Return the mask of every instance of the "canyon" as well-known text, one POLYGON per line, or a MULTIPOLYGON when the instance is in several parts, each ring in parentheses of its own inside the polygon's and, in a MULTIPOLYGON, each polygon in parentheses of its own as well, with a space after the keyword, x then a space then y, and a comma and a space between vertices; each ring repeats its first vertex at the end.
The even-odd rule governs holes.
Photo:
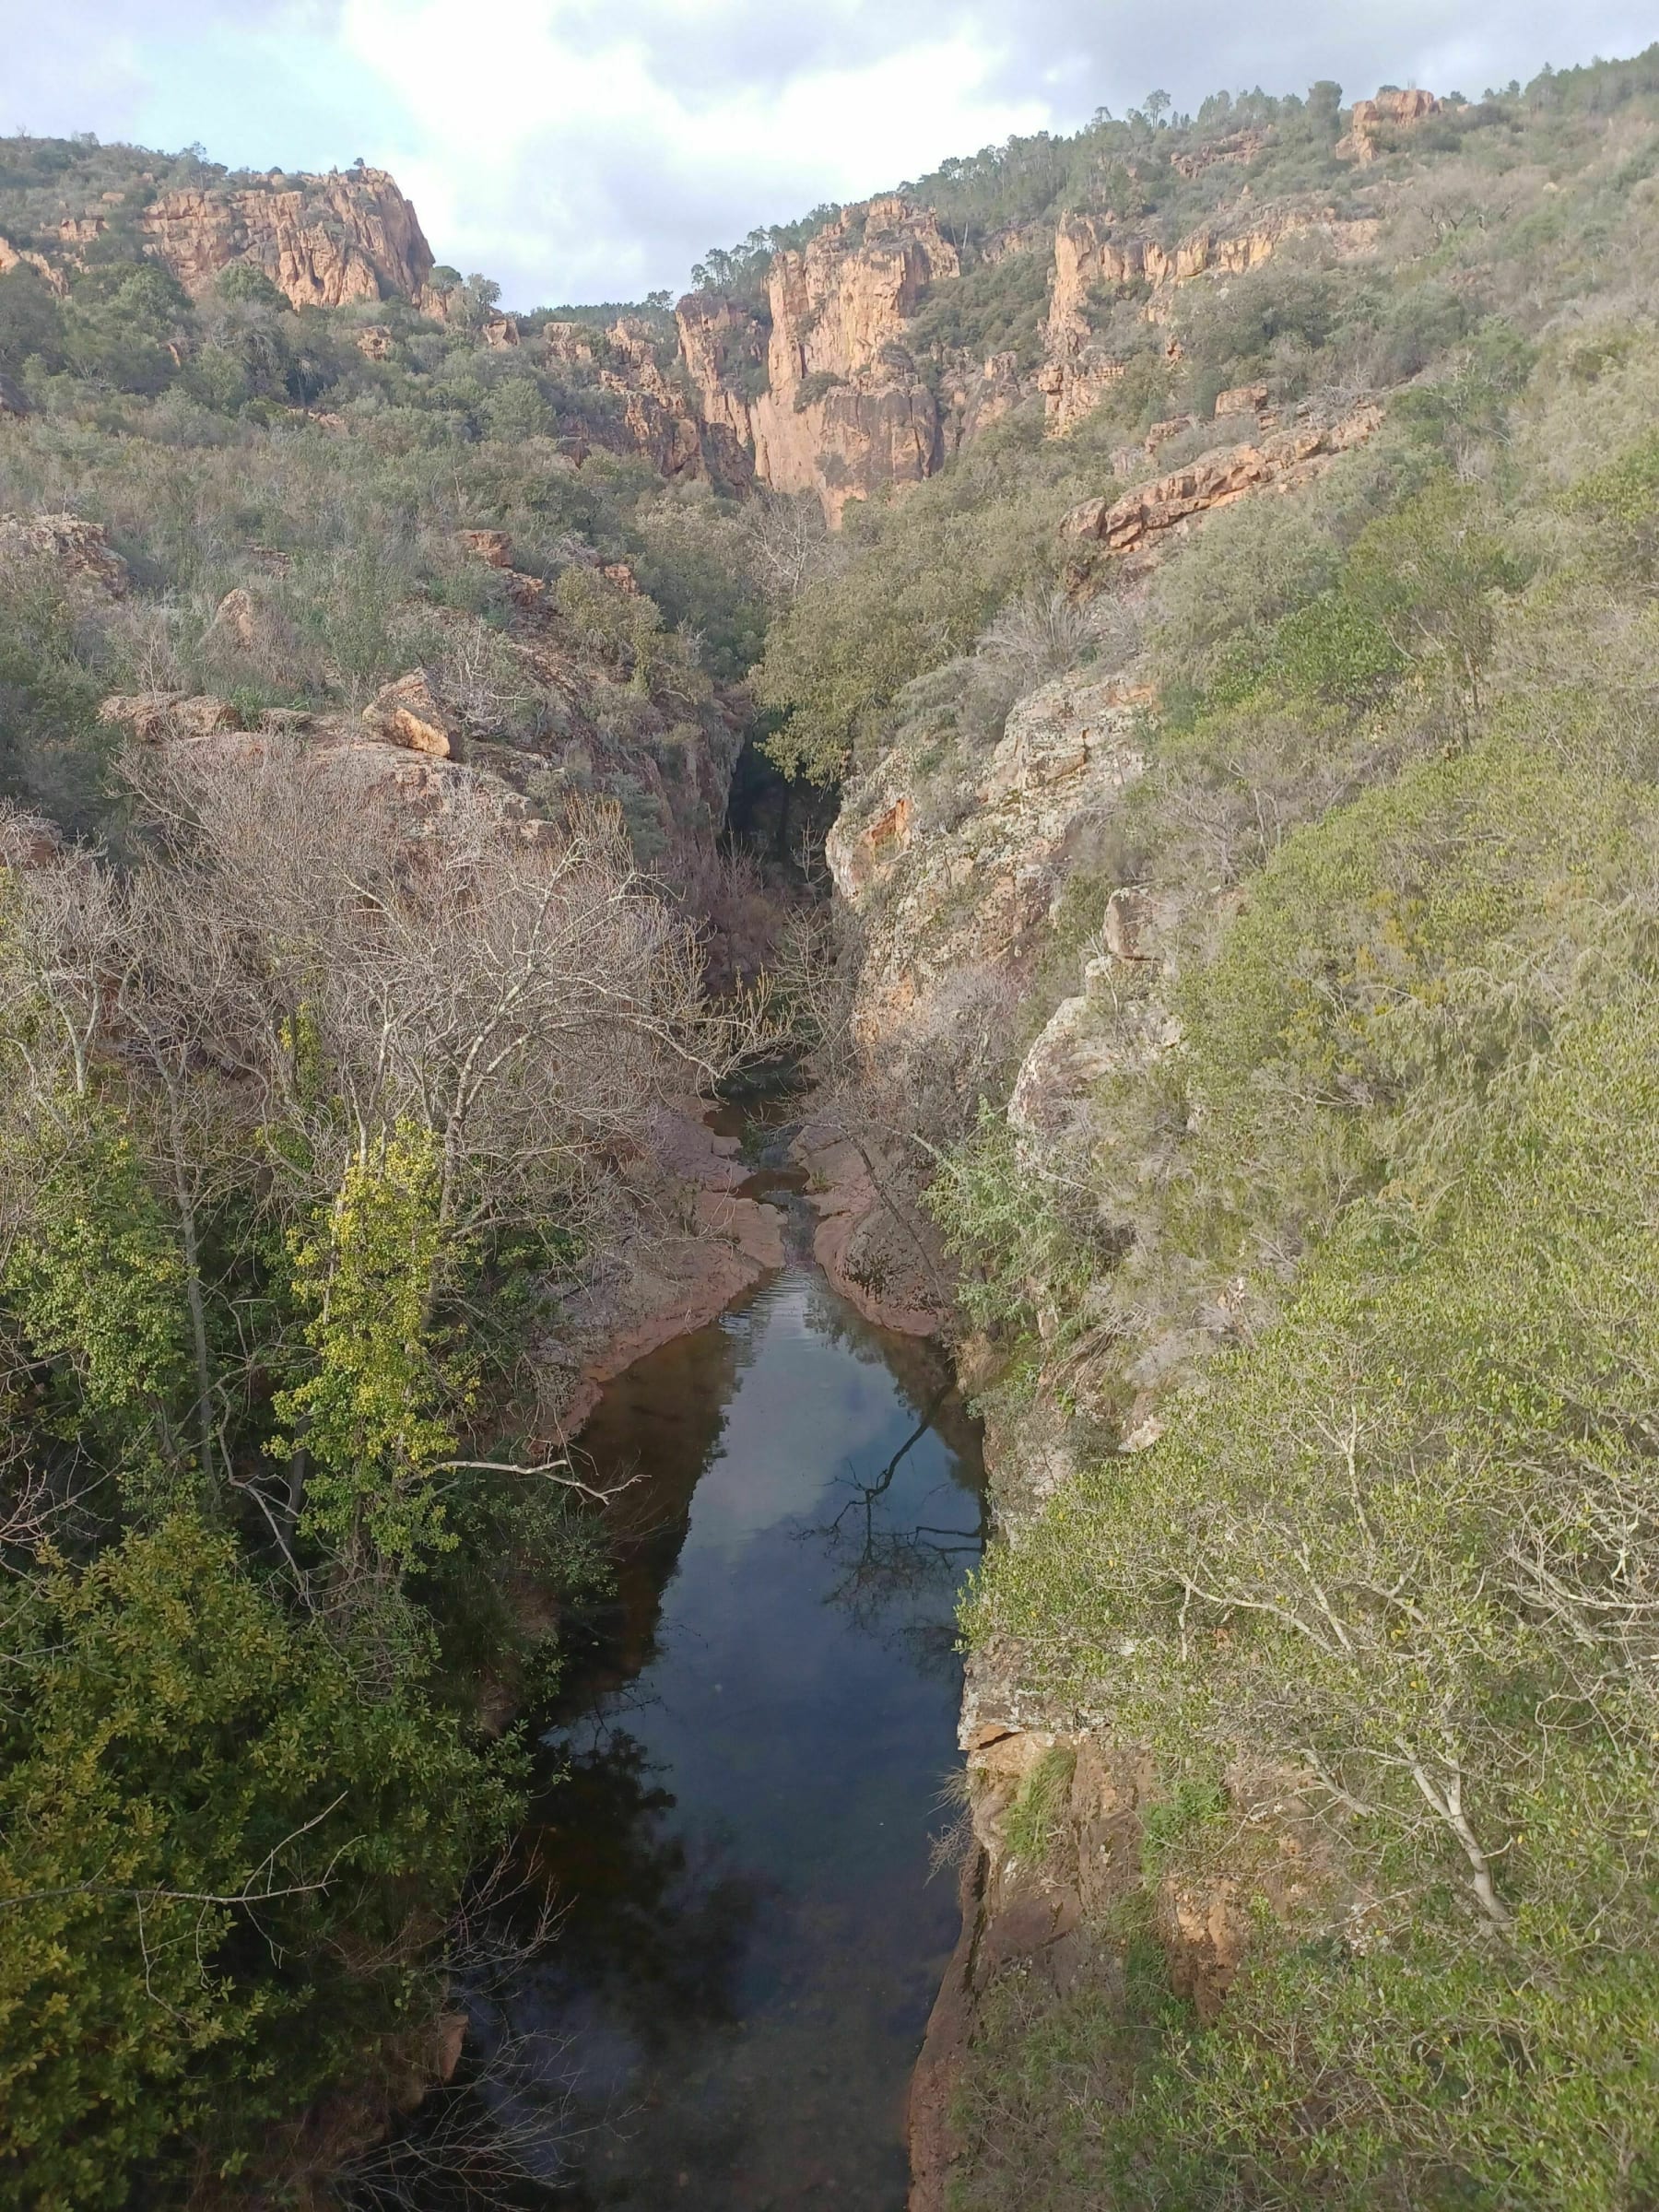
MULTIPOLYGON (((1521 1453, 1479 1430, 1489 1372, 1539 1401, 1595 1284, 1638 1278, 1597 1212, 1652 1116, 1630 1053, 1582 1104, 1606 1009, 1641 1020, 1652 835, 1652 116, 1606 87, 1547 82, 1474 102, 1414 88, 1095 121, 1064 171, 1003 150, 751 240, 676 305, 500 312, 489 286, 443 269, 387 173, 240 176, 117 194, 0 240, 0 278, 63 303, 65 361, 0 381, 0 582, 60 656, 17 688, 55 773, 60 687, 128 791, 254 794, 301 782, 436 893, 432 1004, 494 946, 495 907, 594 825, 668 994, 618 1022, 653 1057, 600 1059, 593 1013, 533 1063, 594 1088, 579 1143, 547 1108, 533 1219, 455 1259, 457 1341, 476 1326, 498 1397, 438 1465, 508 1477, 466 1573, 488 1664, 445 1686, 452 1711, 530 1744, 532 1853, 561 1933, 488 1901, 508 1973, 441 1964, 442 2081, 409 2137, 510 2079, 594 2134, 543 2121, 529 2184, 740 2206, 840 2189, 880 2212, 1092 2212, 1100 2203, 1333 2203, 1497 2201, 1549 2086, 1540 2065, 1477 2186, 1459 2163, 1515 2078, 1512 2047, 1585 2052, 1523 2006, 1580 1971, 1524 1924, 1539 1896, 1615 1916, 1647 1878, 1633 1784, 1618 1882, 1539 1885, 1517 1807, 1551 1757, 1448 1649, 1474 1618, 1516 1681, 1556 1668, 1561 1604, 1481 1485, 1521 1453), (1485 1336, 1481 1299, 1522 1265, 1500 1230, 1434 1308, 1443 1255, 1497 1189, 1524 1226, 1577 1112, 1593 1133, 1573 1171, 1569 1294, 1485 1336), (74 360, 115 245, 168 268, 166 361, 121 397, 74 360), (556 1468, 603 1510, 536 1584, 541 1505, 512 1486, 556 1468), (1324 2081, 1366 2105, 1355 2194, 1318 2104, 1324 2081), (333 382, 253 373, 308 329, 333 382), (72 474, 62 411, 108 443, 105 481, 72 474), (1407 1665, 1419 1566, 1444 1620, 1407 1665)), ((52 906, 100 834, 42 806, 0 816, 0 889, 52 906)), ((1594 1419, 1614 1399, 1636 1300, 1585 1329, 1594 1419)), ((233 1485, 289 1448, 261 1370, 233 1485)), ((284 1298, 309 1294, 296 1229, 258 1248, 284 1298)), ((569 971, 604 1006, 623 935, 569 971)), ((303 1093, 306 997, 274 1027, 303 1093)), ((1579 1814, 1537 1800, 1562 1867, 1579 1814)), ((1539 1450, 1580 1479, 1583 1435, 1539 1450)), ((1610 1466, 1638 1424, 1595 1431, 1610 1466)), ((281 1354, 303 1374, 322 1323, 281 1354)))
MULTIPOLYGON (((1378 212, 1347 212, 1310 195, 1257 206, 1249 171, 1268 140, 1244 132, 1210 148, 1209 173, 1229 180, 1214 218, 1177 237, 1107 209, 1062 211, 1052 224, 1025 225, 970 249, 951 242, 934 210, 900 191, 840 209, 800 246, 774 253, 752 291, 708 289, 682 297, 670 319, 623 315, 609 326, 553 319, 525 339, 514 316, 485 309, 475 316, 485 345, 529 348, 565 383, 616 401, 615 422, 596 441, 644 457, 667 478, 816 497, 832 530, 853 501, 903 494, 1019 406, 1041 395, 1049 433, 1062 436, 1084 420, 1128 364, 1102 329, 1123 309, 1178 356, 1171 323, 1177 295, 1194 283, 1219 287, 1292 251, 1303 265, 1364 257, 1375 245, 1378 212), (971 266, 990 266, 1012 253, 1047 255, 1047 304, 1036 349, 984 352, 917 334, 922 310, 960 291, 971 266)), ((320 176, 276 172, 185 190, 133 192, 130 205, 64 213, 29 246, 0 238, 0 272, 26 262, 57 290, 117 222, 131 223, 147 252, 197 296, 233 266, 260 271, 294 307, 361 308, 398 301, 443 322, 462 312, 463 294, 448 277, 434 282, 435 261, 414 208, 388 172, 364 168, 320 176)), ((1369 166, 1381 131, 1407 132, 1440 111, 1430 94, 1387 95, 1357 105, 1347 153, 1358 172, 1369 166)), ((358 342, 374 359, 390 348, 390 333, 368 324, 358 342)))

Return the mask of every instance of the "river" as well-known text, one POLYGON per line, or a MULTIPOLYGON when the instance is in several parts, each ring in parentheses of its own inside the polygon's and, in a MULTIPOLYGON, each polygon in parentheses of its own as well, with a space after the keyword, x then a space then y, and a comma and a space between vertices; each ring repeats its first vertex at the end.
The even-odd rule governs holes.
POLYGON ((556 1933, 474 2014, 475 2039, 512 2058, 498 2105, 544 2135, 535 2161, 559 2205, 734 2212, 833 2204, 858 2212, 901 2212, 908 2181, 902 2119, 909 2076, 959 1924, 953 1878, 929 1873, 932 1839, 949 1827, 960 1678, 953 1602, 982 1542, 979 1442, 934 1348, 871 1327, 832 1290, 810 1257, 810 1213, 774 1166, 749 1187, 787 1210, 789 1262, 713 1324, 643 1358, 609 1386, 581 1438, 602 1480, 637 1475, 617 1514, 614 1596, 576 1641, 559 1698, 538 1720, 538 1782, 530 1836, 537 1891, 561 1913, 556 1933))

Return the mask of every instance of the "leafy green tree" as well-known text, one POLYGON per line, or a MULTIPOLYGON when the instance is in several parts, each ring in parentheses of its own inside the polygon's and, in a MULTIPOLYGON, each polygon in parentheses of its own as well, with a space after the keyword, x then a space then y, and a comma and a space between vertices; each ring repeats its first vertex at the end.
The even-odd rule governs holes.
POLYGON ((516 444, 534 437, 553 435, 558 426, 554 412, 534 379, 513 376, 488 392, 482 403, 482 412, 490 436, 516 444))
POLYGON ((0 1641, 13 1689, 0 1713, 0 2176, 11 2200, 54 2212, 130 2205, 137 2176, 154 2201, 172 2201, 202 2176, 234 2181, 262 2127, 295 2117, 374 2042, 418 2025, 433 1996, 424 1968, 433 1911, 441 1915, 470 1863, 501 1835, 511 1802, 503 1782, 413 1677, 371 1693, 318 1620, 293 1621, 243 1571, 229 1536, 179 1515, 76 1571, 60 1560, 0 1619, 0 1641))
POLYGON ((1363 532, 1350 554, 1345 582, 1358 607, 1382 628, 1400 656, 1421 668, 1443 671, 1468 716, 1480 712, 1482 675, 1496 636, 1498 602, 1524 587, 1528 564, 1492 525, 1477 492, 1444 477, 1363 532))
POLYGON ((1651 583, 1659 573, 1659 434, 1650 434, 1631 446, 1620 458, 1581 477, 1562 499, 1568 512, 1593 517, 1599 526, 1593 557, 1599 571, 1622 578, 1631 572, 1651 583))
POLYGON ((440 1171, 437 1141, 430 1133, 405 1122, 368 1158, 352 1158, 334 1206, 310 1230, 290 1235, 294 1296, 314 1360, 311 1372, 277 1395, 276 1413, 292 1432, 270 1448, 283 1458, 302 1452, 311 1471, 293 1499, 300 1531, 347 1562, 370 1559, 404 1568, 432 1550, 453 1547, 433 1476, 456 1451, 453 1420, 466 1400, 465 1366, 452 1350, 446 1361, 433 1344, 433 1312, 444 1269, 455 1261, 444 1248, 439 1217, 440 1171))
POLYGON ((251 262, 240 261, 229 264, 216 279, 214 288, 219 299, 230 305, 259 307, 276 312, 291 312, 291 303, 264 270, 251 262))
POLYGON ((25 262, 0 276, 0 371, 18 377, 31 358, 38 359, 50 372, 64 366, 65 319, 62 306, 43 277, 25 262))
POLYGON ((192 1488, 194 1435, 184 1416, 189 1397, 189 1359, 184 1331, 184 1268, 176 1231, 150 1187, 118 1115, 106 1107, 65 1098, 32 1137, 15 1138, 10 1166, 30 1195, 28 1221, 0 1271, 0 1294, 11 1310, 28 1359, 49 1372, 47 1430, 66 1443, 95 1444, 103 1465, 117 1477, 127 1510, 145 1518, 179 1501, 179 1487, 192 1488))

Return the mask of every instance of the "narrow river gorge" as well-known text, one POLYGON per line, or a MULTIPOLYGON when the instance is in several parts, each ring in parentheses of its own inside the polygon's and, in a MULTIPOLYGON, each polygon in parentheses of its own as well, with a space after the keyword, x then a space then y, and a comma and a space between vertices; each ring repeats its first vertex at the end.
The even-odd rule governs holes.
POLYGON ((894 2212, 906 2202, 905 2102, 910 2075, 959 1923, 954 1880, 929 1875, 934 1838, 949 1826, 960 1682, 953 1606, 982 1536, 980 1443, 934 1347, 870 1325, 835 1293, 810 1255, 812 1218, 769 1132, 749 1191, 783 1209, 787 1261, 717 1321, 641 1359, 608 1386, 581 1436, 600 1481, 635 1477, 615 1510, 614 1594, 573 1649, 558 1698, 535 1724, 538 1782, 529 1841, 536 1876, 513 1910, 553 1904, 558 1933, 473 2013, 474 2042, 513 2053, 506 2100, 548 2115, 544 2178, 561 2205, 659 2207, 678 2202, 745 2212, 819 2201, 894 2212))

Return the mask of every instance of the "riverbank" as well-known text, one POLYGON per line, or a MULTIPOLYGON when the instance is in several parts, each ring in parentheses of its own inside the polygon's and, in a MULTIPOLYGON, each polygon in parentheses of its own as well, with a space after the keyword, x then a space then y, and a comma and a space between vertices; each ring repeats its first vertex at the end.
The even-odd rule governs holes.
POLYGON ((590 1288, 568 1317, 578 1342, 586 1345, 560 1416, 566 1436, 579 1433, 608 1385, 636 1361, 674 1340, 707 1326, 786 1259, 778 1211, 742 1190, 756 1171, 740 1158, 741 1137, 711 1124, 721 1110, 688 1099, 659 1112, 653 1129, 653 1159, 680 1213, 680 1225, 669 1232, 634 1238, 604 1279, 590 1288))
POLYGON ((817 1218, 813 1255, 837 1291, 874 1324, 905 1335, 931 1339, 941 1332, 948 1312, 934 1255, 925 1244, 926 1229, 885 1206, 865 1151, 850 1138, 808 1119, 794 1141, 790 1156, 806 1176, 806 1196, 817 1218))

